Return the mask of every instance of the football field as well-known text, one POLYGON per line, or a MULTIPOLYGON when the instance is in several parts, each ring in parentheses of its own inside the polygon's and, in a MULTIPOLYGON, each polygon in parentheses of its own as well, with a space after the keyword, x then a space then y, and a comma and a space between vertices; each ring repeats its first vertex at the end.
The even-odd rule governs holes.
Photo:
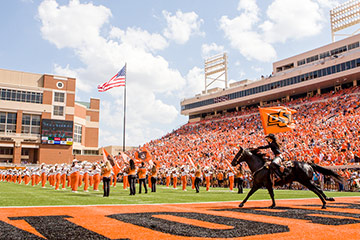
MULTIPOLYGON (((44 189, 39 185, 34 187, 4 182, 0 182, 0 206, 29 206, 72 205, 97 205, 120 204, 143 204, 166 203, 179 203, 233 201, 241 201, 246 195, 249 189, 244 189, 244 194, 238 194, 236 188, 232 193, 226 188, 212 188, 207 193, 204 188, 200 188, 200 193, 196 194, 194 189, 193 191, 189 185, 186 192, 179 188, 175 189, 166 187, 161 185, 157 185, 157 192, 152 194, 149 190, 147 193, 138 194, 138 185, 135 186, 137 191, 135 196, 129 196, 129 189, 124 190, 122 184, 119 184, 115 187, 111 187, 110 192, 110 197, 103 198, 102 185, 99 186, 99 191, 94 191, 90 189, 88 193, 79 188, 77 193, 73 193, 70 188, 56 191, 48 183, 44 189)), ((296 190, 275 190, 275 199, 282 199, 309 198, 318 198, 315 194, 309 191, 305 190, 300 191, 296 190)), ((270 206, 270 197, 266 189, 260 189, 248 200, 269 200, 270 206)), ((329 197, 352 196, 360 196, 360 192, 325 192, 329 197)))
POLYGON ((203 187, 198 195, 190 187, 185 191, 158 186, 156 193, 138 194, 129 197, 129 190, 124 190, 121 184, 111 190, 109 198, 104 198, 101 191, 97 192, 93 191, 73 193, 69 189, 57 191, 47 184, 45 188, 20 185, 12 183, 0 183, 0 239, 157 239, 247 239, 251 240, 262 239, 360 239, 360 193, 340 192, 324 192, 330 197, 334 197, 336 201, 327 203, 328 209, 321 209, 321 202, 313 193, 305 190, 276 190, 277 209, 267 209, 271 202, 266 190, 260 190, 250 198, 244 208, 238 208, 238 204, 245 196, 249 189, 242 194, 222 188, 213 188, 207 193, 203 187))

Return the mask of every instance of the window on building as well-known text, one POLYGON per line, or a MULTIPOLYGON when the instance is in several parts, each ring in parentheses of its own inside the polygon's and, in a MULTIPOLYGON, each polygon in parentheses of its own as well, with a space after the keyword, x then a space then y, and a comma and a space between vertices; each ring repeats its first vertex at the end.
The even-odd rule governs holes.
POLYGON ((23 114, 22 123, 22 133, 29 134, 40 134, 40 115, 23 114))
POLYGON ((55 92, 54 95, 54 102, 62 102, 62 104, 65 100, 65 93, 61 92, 55 92))
POLYGON ((305 59, 304 59, 297 61, 297 65, 300 66, 305 64, 305 62, 306 64, 305 59))
POLYGON ((77 149, 73 149, 73 155, 81 155, 81 150, 77 149))
POLYGON ((84 150, 84 155, 99 155, 99 154, 98 150, 84 150))
POLYGON ((53 115, 56 116, 63 116, 64 114, 64 106, 54 106, 53 109, 53 115))
POLYGON ((0 89, 0 96, 1 100, 13 101, 22 102, 26 102, 42 104, 42 95, 44 94, 37 92, 32 92, 22 91, 10 89, 0 89))
POLYGON ((82 135, 82 126, 80 125, 76 125, 75 123, 74 128, 74 142, 81 143, 82 135))
POLYGON ((0 132, 7 133, 14 133, 16 132, 16 128, 17 114, 15 113, 0 112, 0 132))
POLYGON ((13 148, 0 148, 0 155, 13 155, 13 148))
POLYGON ((359 42, 355 42, 357 43, 353 43, 349 45, 348 46, 348 50, 355 49, 353 48, 358 48, 359 46, 359 42))
POLYGON ((21 155, 24 156, 29 156, 29 149, 23 148, 21 150, 21 155))
POLYGON ((330 56, 330 52, 328 51, 320 54, 320 59, 326 58, 326 57, 330 56))

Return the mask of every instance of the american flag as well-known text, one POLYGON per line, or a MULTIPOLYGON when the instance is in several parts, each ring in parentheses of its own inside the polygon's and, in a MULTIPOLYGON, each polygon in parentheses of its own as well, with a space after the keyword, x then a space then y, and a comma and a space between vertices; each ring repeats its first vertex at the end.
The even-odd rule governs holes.
POLYGON ((126 65, 124 65, 124 66, 116 75, 112 77, 109 81, 97 86, 99 92, 104 92, 112 88, 116 87, 125 86, 126 78, 126 65))

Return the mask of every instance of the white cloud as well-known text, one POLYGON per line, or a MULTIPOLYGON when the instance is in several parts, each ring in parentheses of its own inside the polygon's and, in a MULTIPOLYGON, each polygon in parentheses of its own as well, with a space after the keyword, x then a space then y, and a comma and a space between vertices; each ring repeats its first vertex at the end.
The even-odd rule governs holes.
MULTIPOLYGON (((38 7, 38 17, 42 24, 41 31, 43 38, 54 44, 59 48, 70 48, 82 64, 82 67, 78 67, 54 65, 54 71, 58 74, 67 76, 71 75, 77 77, 77 91, 95 93, 97 85, 108 80, 127 62, 127 93, 128 97, 127 108, 127 145, 133 145, 143 143, 148 140, 161 136, 162 130, 153 126, 171 123, 179 114, 175 106, 161 100, 162 95, 172 93, 183 88, 186 81, 177 69, 172 69, 169 65, 168 61, 161 56, 155 54, 156 51, 166 48, 168 44, 164 37, 158 34, 153 34, 139 28, 129 28, 125 30, 110 26, 110 34, 100 30, 108 25, 112 12, 104 6, 96 6, 91 3, 80 4, 77 0, 70 1, 68 5, 60 5, 54 0, 45 0, 38 7)), ((117 141, 122 139, 123 99, 123 88, 115 88, 101 95, 100 124, 100 144, 111 144, 118 145, 123 143, 117 141)), ((197 28, 191 28, 193 34, 197 28)), ((185 19, 189 18, 185 13, 185 19)))
POLYGON ((221 53, 224 51, 224 46, 220 46, 215 43, 210 43, 212 44, 204 44, 201 46, 202 56, 204 58, 206 58, 216 54, 221 53))
POLYGON ((276 0, 267 8, 267 15, 268 19, 259 27, 264 31, 264 36, 268 42, 272 43, 279 42, 284 42, 289 39, 298 39, 315 35, 320 33, 325 22, 322 10, 319 5, 319 4, 311 0, 304 0, 300 1, 296 0, 276 0))
POLYGON ((331 9, 341 4, 339 3, 341 2, 334 0, 316 0, 320 5, 321 6, 325 8, 331 9))
POLYGON ((262 72, 265 70, 261 67, 253 66, 250 68, 256 72, 262 72))
POLYGON ((64 68, 57 64, 54 64, 54 73, 61 76, 71 77, 76 78, 76 88, 82 91, 87 92, 89 93, 92 90, 89 84, 86 84, 86 83, 82 78, 79 73, 80 73, 84 70, 82 69, 74 70, 70 69, 69 65, 65 65, 67 66, 64 68))
POLYGON ((315 36, 320 33, 324 26, 328 14, 329 8, 336 6, 339 2, 332 0, 273 0, 266 10, 266 14, 262 14, 256 3, 256 0, 240 0, 238 6, 239 15, 233 18, 226 16, 222 16, 219 21, 220 27, 224 32, 226 37, 230 42, 231 47, 238 50, 245 57, 249 60, 265 61, 268 62, 276 59, 276 53, 273 44, 279 42, 284 43, 289 40, 296 40, 307 37, 315 36))
POLYGON ((113 27, 110 32, 110 37, 115 38, 121 40, 122 43, 129 44, 136 48, 138 48, 149 51, 162 50, 168 47, 168 43, 165 38, 164 38, 159 34, 151 34, 148 32, 139 28, 127 28, 126 32, 116 27, 113 27))
POLYGON ((190 36, 195 34, 204 35, 204 33, 200 31, 200 25, 204 22, 202 19, 198 19, 198 15, 194 12, 183 13, 182 11, 178 10, 174 16, 168 11, 165 10, 162 12, 167 22, 167 26, 164 31, 164 36, 171 40, 173 40, 179 44, 184 44, 189 40, 190 36))
POLYGON ((195 66, 188 72, 185 78, 186 80, 186 86, 184 87, 182 92, 181 92, 179 97, 183 99, 184 98, 194 97, 195 94, 198 94, 205 89, 205 80, 204 69, 199 68, 195 66))
POLYGON ((68 6, 59 6, 55 0, 45 0, 40 5, 38 9, 38 18, 42 21, 41 31, 43 38, 55 44, 58 48, 69 47, 75 48, 87 44, 91 43, 92 40, 97 38, 99 34, 101 26, 108 21, 109 17, 111 17, 111 11, 103 6, 95 6, 91 3, 85 4, 80 4, 79 0, 71 0, 68 6))
POLYGON ((233 48, 238 49, 241 54, 249 60, 254 59, 260 61, 269 61, 273 60, 276 56, 276 52, 272 45, 264 41, 262 36, 257 31, 253 30, 254 26, 259 20, 259 9, 256 4, 256 0, 241 0, 238 6, 238 10, 242 12, 240 15, 232 19, 227 16, 222 16, 220 20, 220 27, 224 32, 226 37, 230 42, 230 44, 233 48))
POLYGON ((244 15, 242 15, 233 19, 229 19, 227 16, 223 16, 220 20, 220 28, 224 31, 226 39, 229 39, 231 46, 236 49, 245 57, 250 60, 254 59, 258 61, 264 61, 266 62, 275 59, 276 53, 274 47, 270 44, 264 41, 259 33, 250 30, 246 30, 252 25, 251 20, 244 15))

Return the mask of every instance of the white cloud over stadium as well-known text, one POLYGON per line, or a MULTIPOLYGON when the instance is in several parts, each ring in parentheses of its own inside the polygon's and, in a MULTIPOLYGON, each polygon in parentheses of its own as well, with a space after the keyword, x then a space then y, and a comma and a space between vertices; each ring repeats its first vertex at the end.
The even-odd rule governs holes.
MULTIPOLYGON (((188 7, 162 8, 149 10, 153 18, 154 23, 150 25, 136 23, 127 25, 113 20, 122 13, 99 3, 71 0, 66 3, 53 0, 44 0, 38 7, 37 14, 41 36, 60 51, 71 52, 71 58, 76 59, 77 63, 63 63, 54 59, 52 71, 56 74, 77 78, 77 92, 89 95, 96 93, 96 86, 112 77, 123 65, 127 62, 127 145, 137 145, 161 136, 179 125, 180 120, 179 103, 182 98, 191 96, 204 90, 203 58, 226 51, 235 57, 229 60, 231 64, 229 70, 233 72, 229 79, 243 80, 249 71, 261 75, 264 68, 261 63, 271 66, 271 62, 277 59, 279 44, 286 44, 290 41, 302 41, 306 38, 319 35, 328 23, 326 14, 335 2, 324 0, 274 0, 265 5, 261 1, 249 0, 232 1, 238 8, 222 12, 215 17, 205 16, 205 12, 195 11, 188 7), (216 31, 216 37, 213 36, 209 31, 216 31), (187 53, 186 58, 180 55, 187 53)), ((115 88, 101 95, 100 145, 122 145, 123 96, 123 88, 115 88)))

